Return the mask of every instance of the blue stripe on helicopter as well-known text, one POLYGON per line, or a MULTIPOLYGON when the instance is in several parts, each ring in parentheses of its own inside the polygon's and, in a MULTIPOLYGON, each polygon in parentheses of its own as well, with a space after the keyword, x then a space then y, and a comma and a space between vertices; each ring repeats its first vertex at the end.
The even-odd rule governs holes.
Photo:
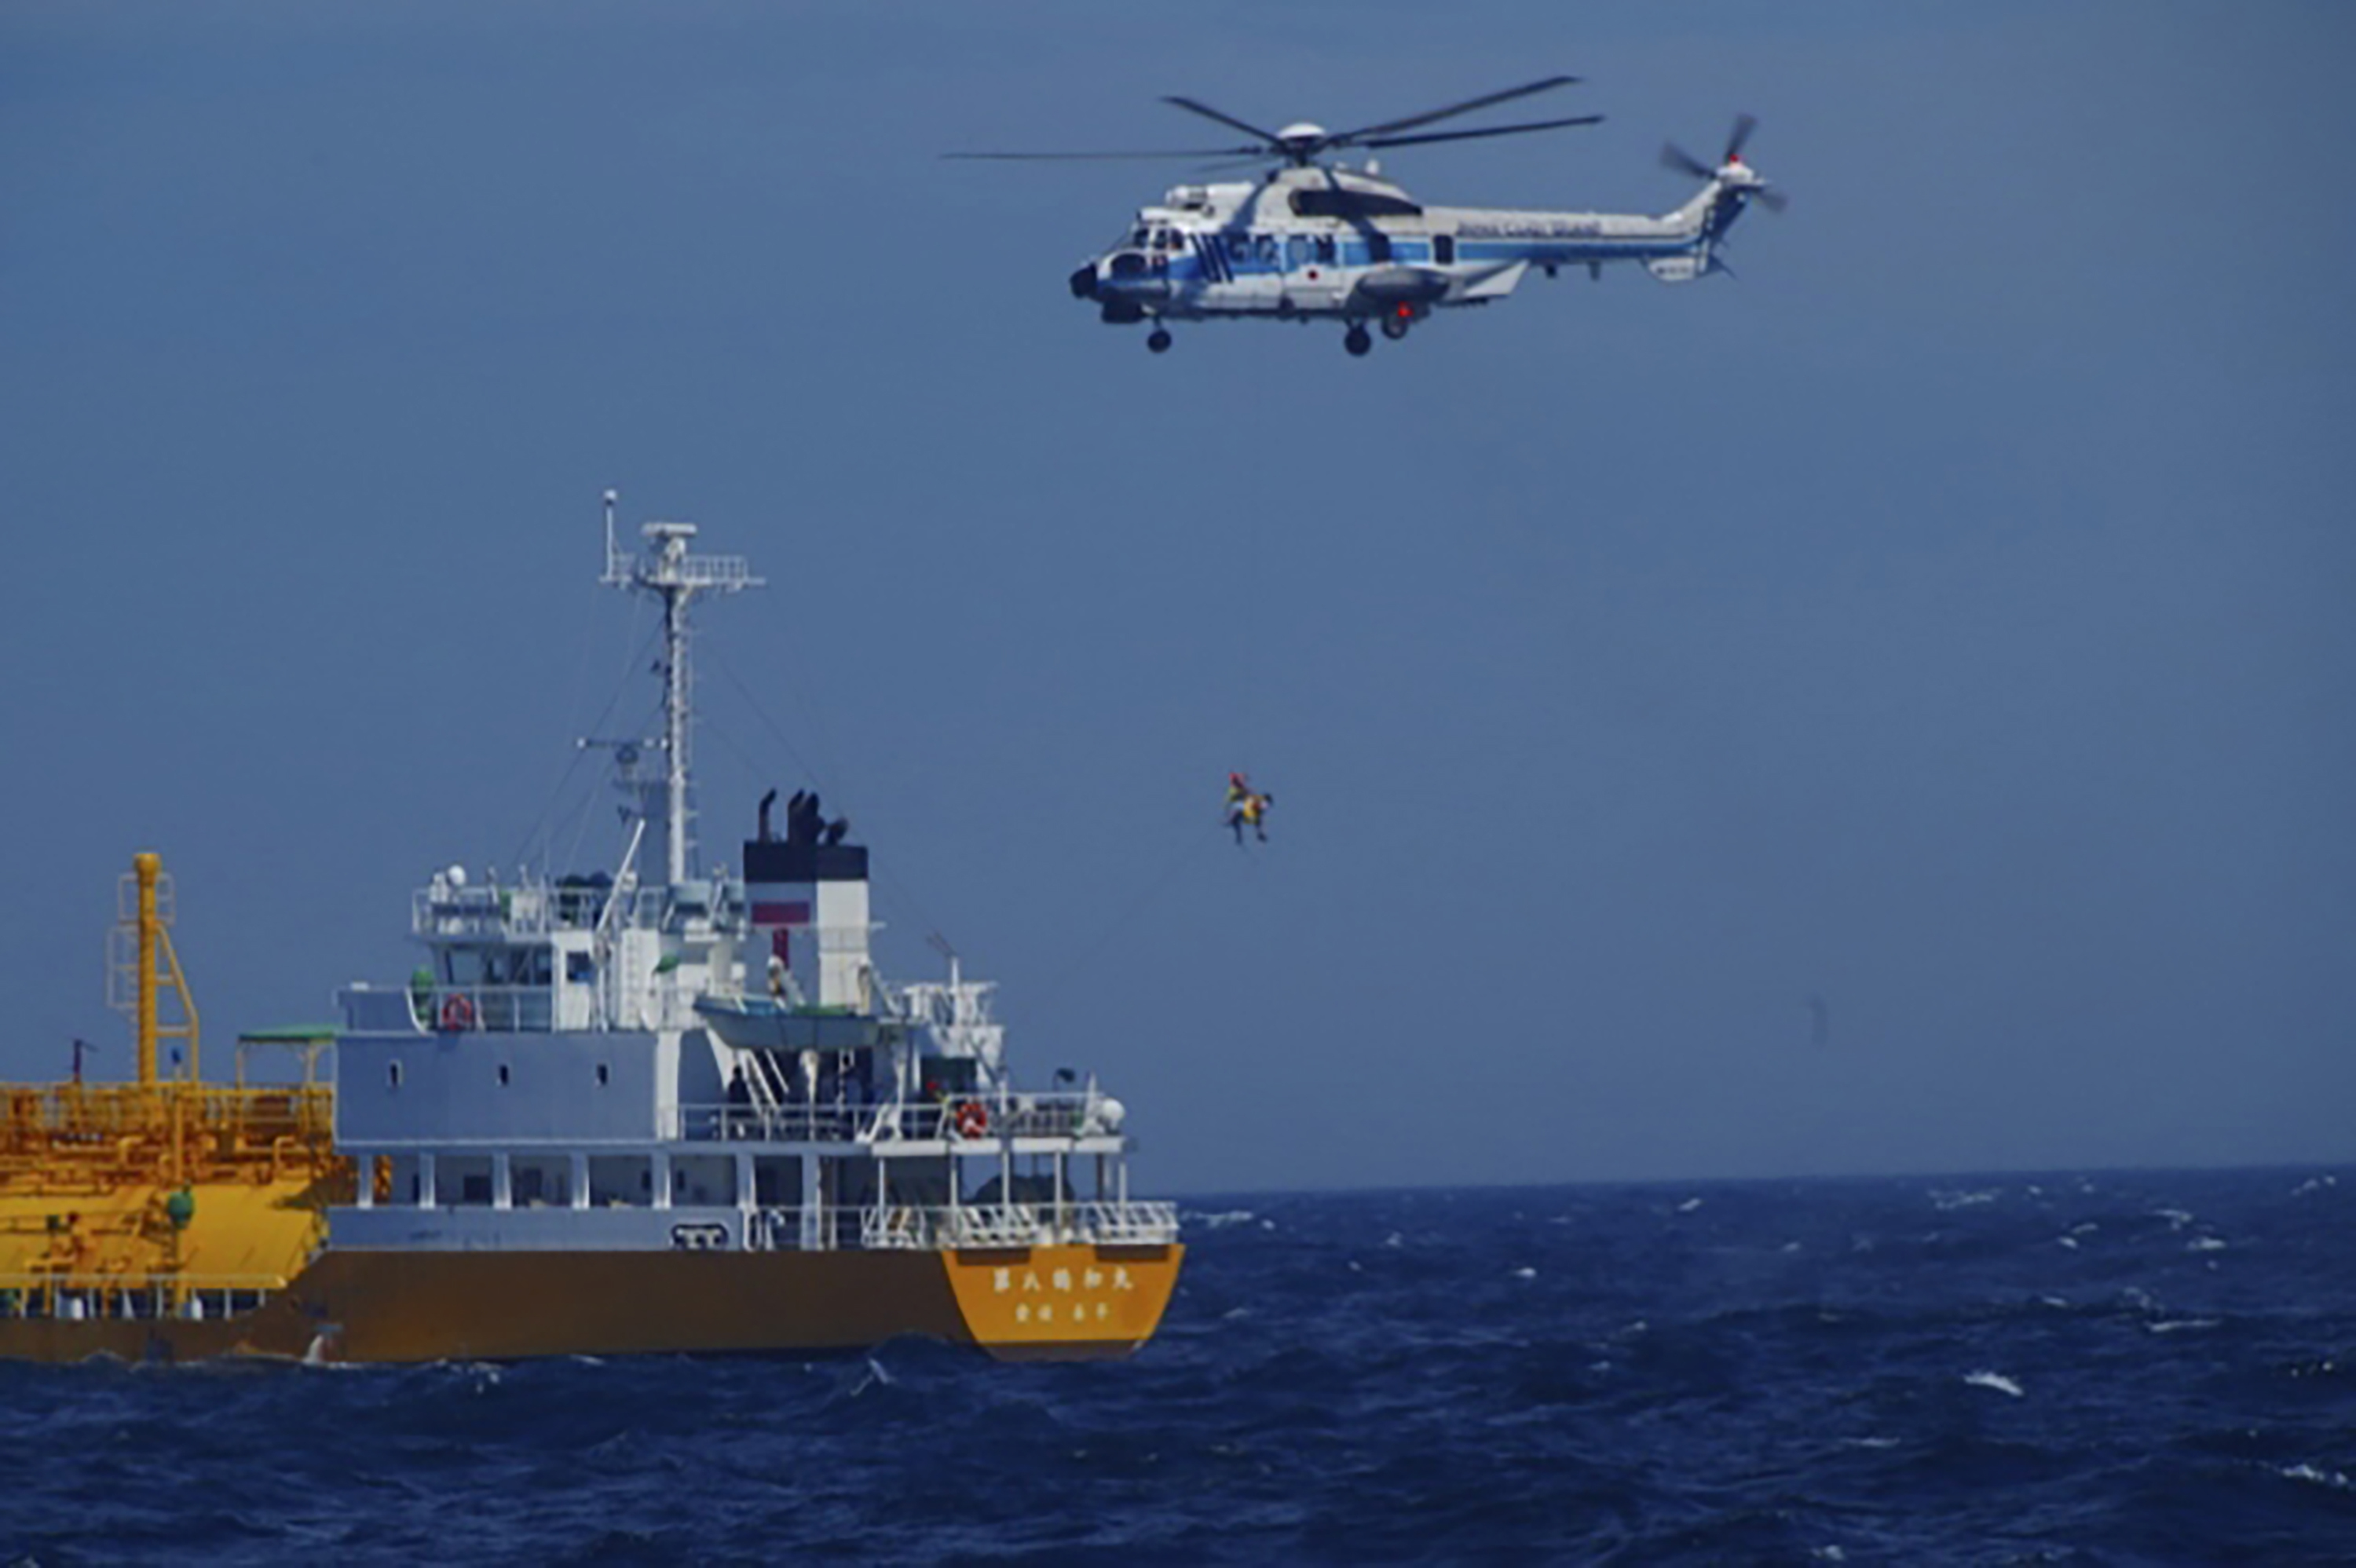
POLYGON ((1216 238, 1192 233, 1189 237, 1211 282, 1217 283, 1230 281, 1216 238))

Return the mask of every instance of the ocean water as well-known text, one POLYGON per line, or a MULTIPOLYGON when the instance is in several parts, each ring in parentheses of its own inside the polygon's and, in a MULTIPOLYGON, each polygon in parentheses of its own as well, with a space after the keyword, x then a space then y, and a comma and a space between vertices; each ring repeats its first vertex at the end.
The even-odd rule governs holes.
POLYGON ((2356 1563, 2356 1172, 2260 1170, 1240 1197, 1188 1206, 1189 1264, 1160 1339, 1128 1363, 1025 1368, 919 1342, 841 1359, 639 1360, 385 1369, 0 1367, 0 1563, 487 1562, 598 1564, 806 1561, 1226 1563, 2356 1563))

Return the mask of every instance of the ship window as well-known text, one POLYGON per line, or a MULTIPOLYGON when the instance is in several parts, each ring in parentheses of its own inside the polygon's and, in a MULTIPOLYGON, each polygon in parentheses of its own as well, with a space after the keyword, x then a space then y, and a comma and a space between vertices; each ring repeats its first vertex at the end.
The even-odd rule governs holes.
POLYGON ((437 1159, 436 1197, 442 1207, 490 1207, 492 1203, 493 1171, 491 1156, 484 1155, 448 1155, 437 1159))
POLYGON ((402 1065, 398 1060, 390 1062, 388 1068, 388 1083, 390 1087, 397 1088, 401 1085, 402 1078, 402 1065))
POLYGON ((604 1063, 599 1063, 595 1069, 595 1080, 598 1085, 602 1087, 610 1084, 610 1069, 608 1065, 604 1063))
POLYGON ((517 1208, 569 1207, 571 1200, 571 1161, 569 1157, 516 1156, 510 1157, 511 1204, 517 1208))
POLYGON ((497 1070, 497 1079, 499 1085, 503 1087, 509 1086, 510 1083, 510 1067, 505 1063, 500 1063, 497 1070))
POLYGON ((645 1206, 651 1187, 650 1160, 647 1156, 592 1156, 589 1160, 589 1201, 594 1208, 645 1206))
POLYGON ((672 1160, 673 1204, 681 1207, 709 1207, 730 1206, 737 1203, 735 1161, 732 1156, 675 1156, 672 1160))
POLYGON ((799 1160, 789 1157, 757 1157, 754 1162, 755 1202, 764 1208, 785 1208, 798 1206, 800 1192, 799 1160))
POLYGON ((574 984, 584 984, 591 982, 594 976, 594 961, 592 954, 581 952, 573 952, 566 955, 566 981, 574 984))

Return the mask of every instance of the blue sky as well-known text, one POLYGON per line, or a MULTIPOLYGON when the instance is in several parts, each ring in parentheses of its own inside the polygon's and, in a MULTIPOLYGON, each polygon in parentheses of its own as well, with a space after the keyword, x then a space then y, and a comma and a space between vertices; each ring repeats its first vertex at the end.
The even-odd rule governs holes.
POLYGON ((105 7, 18 4, 0 22, 0 437, 14 591, 0 643, 16 894, 0 910, 13 1012, 0 1073, 56 1077, 77 1033, 129 1057, 100 992, 113 878, 139 847, 166 855, 213 1062, 240 1028, 326 1016, 337 984, 406 973, 406 891, 437 863, 511 864, 539 835, 589 865, 615 852, 573 738, 650 710, 642 618, 595 582, 599 492, 752 556, 773 585, 704 616, 706 844, 740 834, 762 787, 819 781, 874 848, 891 967, 920 975, 936 928, 996 978, 1022 1061, 1096 1067, 1130 1104, 1153 1183, 1216 1188, 2350 1158, 2356 941, 2356 549, 2348 530, 2351 220, 2329 176, 2356 122, 2339 74, 2356 27, 2338 5, 1520 5, 1190 8, 674 5, 105 7), (1762 117, 1751 160, 1794 199, 1737 232, 1737 281, 1544 281, 1353 362, 1325 327, 1204 325, 1159 359, 1066 294, 1063 275, 1173 176, 1167 165, 960 166, 950 148, 1195 145, 1198 124, 1154 101, 1182 91, 1255 121, 1369 122, 1561 69, 1588 80, 1547 106, 1610 116, 1594 130, 1393 155, 1386 171, 1430 200, 1661 211, 1689 192, 1655 161, 1665 137, 1707 154, 1738 110, 1762 117), (1277 790, 1274 845, 1238 855, 1215 821, 1229 767, 1277 790))

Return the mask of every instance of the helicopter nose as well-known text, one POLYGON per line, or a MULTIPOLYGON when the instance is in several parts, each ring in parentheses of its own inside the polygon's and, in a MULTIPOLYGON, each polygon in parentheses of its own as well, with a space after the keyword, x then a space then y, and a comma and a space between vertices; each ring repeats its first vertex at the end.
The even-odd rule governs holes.
POLYGON ((1072 272, 1067 282, 1073 297, 1085 300, 1095 297, 1098 292, 1098 282, 1096 265, 1092 262, 1072 272))

